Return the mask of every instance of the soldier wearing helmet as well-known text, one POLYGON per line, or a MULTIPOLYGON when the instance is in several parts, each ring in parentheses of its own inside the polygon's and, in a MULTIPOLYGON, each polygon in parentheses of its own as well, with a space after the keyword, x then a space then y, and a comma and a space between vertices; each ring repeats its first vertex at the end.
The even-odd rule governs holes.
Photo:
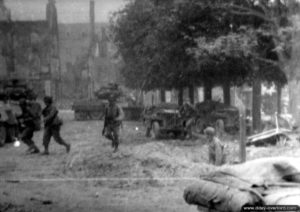
POLYGON ((117 94, 110 94, 110 95, 108 99, 109 103, 108 106, 105 111, 104 126, 102 131, 102 135, 112 141, 112 147, 115 153, 118 150, 119 144, 120 129, 122 124, 122 121, 124 117, 124 113, 121 107, 116 104, 116 103, 118 96, 117 94))
POLYGON ((219 166, 225 163, 224 145, 221 142, 216 136, 215 129, 211 127, 207 127, 204 131, 204 133, 206 136, 208 144, 209 151, 209 163, 214 165, 219 166))
POLYGON ((48 155, 49 153, 49 146, 51 138, 52 136, 56 142, 61 145, 65 147, 67 153, 70 151, 71 145, 65 142, 63 138, 62 138, 60 134, 60 130, 62 125, 62 121, 58 116, 58 112, 57 108, 53 105, 53 101, 52 97, 48 96, 44 97, 44 102, 46 106, 43 110, 42 114, 44 118, 44 127, 43 144, 45 149, 44 150, 44 155, 48 155))
POLYGON ((21 132, 20 138, 29 148, 28 147, 28 152, 32 154, 40 152, 38 148, 32 139, 34 134, 35 129, 34 118, 35 118, 30 109, 30 107, 28 104, 28 103, 25 98, 21 98, 23 99, 20 99, 19 104, 22 112, 21 116, 18 117, 19 124, 19 128, 21 132))
POLYGON ((180 111, 179 111, 181 116, 184 120, 184 126, 187 133, 187 134, 186 138, 191 139, 193 135, 192 134, 192 126, 194 125, 195 121, 196 111, 194 107, 187 101, 181 106, 180 111))

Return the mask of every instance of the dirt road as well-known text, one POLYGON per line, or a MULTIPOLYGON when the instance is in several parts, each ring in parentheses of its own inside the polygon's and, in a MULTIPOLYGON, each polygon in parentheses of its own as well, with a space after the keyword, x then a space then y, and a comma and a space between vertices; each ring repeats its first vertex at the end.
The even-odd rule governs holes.
MULTIPOLYGON (((36 211, 50 212, 51 211, 73 211, 71 212, 94 211, 112 212, 137 211, 145 212, 148 211, 184 211, 188 212, 197 211, 196 208, 188 206, 182 198, 183 192, 186 182, 177 178, 171 181, 164 179, 168 183, 163 183, 145 178, 133 178, 130 172, 125 166, 121 166, 124 161, 130 168, 135 161, 131 159, 130 151, 140 145, 144 145, 153 141, 145 139, 138 123, 125 123, 124 130, 125 133, 120 152, 114 155, 110 146, 109 141, 99 136, 100 129, 103 123, 94 121, 88 122, 76 122, 67 114, 64 118, 65 122, 62 131, 63 137, 72 144, 72 149, 70 154, 66 154, 64 149, 53 141, 51 142, 50 156, 34 155, 25 154, 26 147, 22 145, 18 148, 8 145, 0 149, 0 211, 7 212, 17 211, 21 212, 36 211), (88 167, 92 170, 86 170, 83 174, 80 169, 86 165, 75 161, 90 155, 95 155, 96 151, 99 155, 98 168, 88 167), (102 164, 108 164, 106 160, 111 160, 110 166, 99 166, 102 164), (105 172, 100 169, 107 169, 111 169, 105 172), (119 166, 115 166, 112 164, 118 164, 119 166), (120 171, 119 168, 125 168, 120 171)), ((42 148, 42 132, 38 132, 34 139, 40 148, 42 148)), ((146 173, 151 171, 151 167, 147 170, 142 170, 146 173)), ((93 161, 98 161, 94 157, 93 161)), ((87 166, 90 166, 87 160, 87 166)))
MULTIPOLYGON (((215 167, 207 166, 207 147, 201 139, 193 141, 171 140, 154 141, 145 137, 142 124, 134 122, 125 122, 122 133, 122 141, 119 153, 113 154, 109 141, 100 136, 103 123, 98 121, 79 122, 73 121, 73 114, 69 112, 61 113, 65 122, 62 131, 63 138, 72 144, 71 152, 66 154, 65 149, 52 141, 49 156, 25 154, 26 147, 22 145, 18 148, 8 145, 0 149, 0 212, 50 212, 54 211, 71 212, 131 212, 135 211, 144 212, 182 212, 197 212, 196 208, 185 203, 183 199, 183 191, 186 186, 194 182, 200 174, 215 167)), ((247 148, 247 159, 271 156, 299 156, 299 143, 296 148, 292 146, 283 146, 254 148, 247 148)), ((227 138, 228 152, 228 159, 233 161, 238 159, 238 143, 232 138, 227 138)), ((42 132, 37 132, 34 139, 39 147, 42 148, 42 132)))

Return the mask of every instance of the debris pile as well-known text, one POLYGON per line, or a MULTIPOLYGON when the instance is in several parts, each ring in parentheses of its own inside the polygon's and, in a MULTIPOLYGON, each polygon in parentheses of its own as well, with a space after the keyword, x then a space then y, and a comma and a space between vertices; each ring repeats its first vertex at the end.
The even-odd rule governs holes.
POLYGON ((205 172, 213 168, 206 164, 207 148, 201 148, 201 152, 196 152, 186 151, 182 148, 158 142, 153 142, 140 145, 136 145, 131 147, 125 146, 117 153, 113 153, 105 146, 94 146, 88 145, 79 147, 73 149, 80 149, 80 151, 71 154, 65 167, 65 172, 73 177, 86 178, 130 179, 159 179, 168 180, 168 178, 176 179, 177 178, 183 178, 198 177, 203 172, 205 172), (199 160, 195 158, 198 154, 199 160))

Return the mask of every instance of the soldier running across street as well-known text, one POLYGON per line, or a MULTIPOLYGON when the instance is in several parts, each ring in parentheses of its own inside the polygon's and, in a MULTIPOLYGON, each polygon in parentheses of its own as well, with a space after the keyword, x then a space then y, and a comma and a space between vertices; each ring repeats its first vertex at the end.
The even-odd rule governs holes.
POLYGON ((34 120, 35 118, 31 111, 26 99, 22 98, 23 99, 20 99, 19 103, 22 113, 18 118, 19 124, 19 128, 21 133, 20 135, 20 139, 28 146, 28 150, 27 151, 32 154, 38 153, 40 152, 38 148, 32 139, 34 134, 35 128, 34 120))
POLYGON ((37 96, 36 94, 32 92, 29 96, 28 94, 28 101, 30 105, 30 108, 31 112, 34 116, 35 131, 37 131, 41 130, 41 120, 42 112, 42 108, 39 102, 37 102, 37 96))
POLYGON ((49 153, 49 145, 52 135, 54 139, 58 144, 65 146, 67 153, 70 151, 71 145, 65 142, 61 136, 60 134, 60 130, 62 125, 62 121, 58 116, 58 112, 57 108, 53 105, 53 101, 51 96, 47 96, 45 97, 44 98, 44 102, 46 106, 43 110, 42 114, 44 118, 44 136, 43 134, 44 155, 48 155, 49 153))
POLYGON ((122 123, 123 118, 124 120, 124 113, 121 107, 116 104, 116 100, 117 98, 112 95, 111 95, 109 99, 109 104, 105 111, 104 128, 103 126, 102 135, 103 135, 108 139, 112 141, 112 147, 114 150, 114 152, 118 151, 119 142, 120 130, 122 123))

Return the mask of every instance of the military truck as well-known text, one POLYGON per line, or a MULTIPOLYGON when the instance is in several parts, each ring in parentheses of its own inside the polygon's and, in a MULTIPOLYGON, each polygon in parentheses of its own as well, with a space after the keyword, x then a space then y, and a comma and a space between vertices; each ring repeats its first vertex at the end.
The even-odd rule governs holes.
POLYGON ((140 120, 143 109, 142 107, 137 105, 134 100, 124 93, 118 85, 114 83, 110 83, 106 86, 102 87, 98 90, 94 92, 95 98, 90 100, 83 100, 75 101, 72 107, 75 113, 75 120, 79 121, 90 120, 102 120, 104 116, 105 109, 108 104, 108 98, 112 95, 116 95, 118 103, 123 109, 125 114, 125 120, 140 120))
POLYGON ((175 137, 179 137, 179 136, 183 138, 185 137, 187 133, 184 127, 184 119, 181 118, 178 105, 174 104, 166 103, 162 103, 162 104, 151 106, 145 109, 143 115, 143 120, 146 127, 146 136, 154 139, 158 139, 169 135, 173 135, 175 137))
POLYGON ((215 127, 216 123, 218 120, 222 120, 224 123, 224 127, 226 132, 234 134, 235 133, 239 130, 239 112, 238 108, 215 101, 203 101, 205 102, 197 103, 195 106, 196 112, 195 131, 198 133, 202 133, 203 131, 206 127, 211 126, 215 127))

